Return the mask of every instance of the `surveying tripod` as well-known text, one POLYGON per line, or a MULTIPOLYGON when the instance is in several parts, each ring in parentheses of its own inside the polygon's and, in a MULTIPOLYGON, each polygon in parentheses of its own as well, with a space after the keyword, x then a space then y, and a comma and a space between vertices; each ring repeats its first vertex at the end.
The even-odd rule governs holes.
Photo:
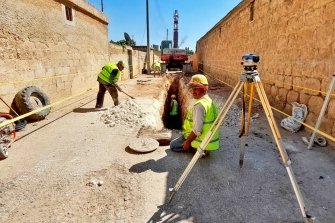
MULTIPOLYGON (((199 158, 203 155, 206 147, 208 145, 212 138, 223 122, 225 117, 242 89, 243 87, 243 102, 246 98, 246 91, 250 85, 250 96, 248 108, 247 127, 245 128, 244 104, 242 111, 241 130, 240 135, 241 139, 240 156, 240 160, 239 164, 242 168, 243 163, 246 138, 250 128, 250 120, 254 89, 255 85, 260 101, 264 110, 270 127, 284 165, 287 171, 296 197, 305 222, 306 223, 311 223, 315 222, 315 217, 308 215, 305 206, 300 190, 297 183, 291 166, 291 162, 284 147, 283 147, 280 133, 277 126, 268 100, 264 89, 260 79, 256 64, 259 60, 259 59, 248 65, 248 57, 244 68, 245 72, 241 75, 240 80, 235 87, 220 111, 216 119, 203 140, 192 159, 177 182, 174 188, 169 188, 170 193, 169 203, 181 186, 184 181, 199 158)), ((255 54, 245 54, 248 56, 253 56, 255 54)))

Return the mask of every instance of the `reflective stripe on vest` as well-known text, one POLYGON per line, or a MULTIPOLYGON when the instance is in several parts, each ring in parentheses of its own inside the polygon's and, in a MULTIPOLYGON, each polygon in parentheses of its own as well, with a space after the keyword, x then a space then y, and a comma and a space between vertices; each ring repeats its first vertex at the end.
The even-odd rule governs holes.
MULTIPOLYGON (((218 113, 216 105, 212 101, 209 97, 208 95, 203 96, 200 100, 196 101, 194 105, 198 104, 196 103, 201 103, 205 109, 205 115, 203 123, 202 131, 201 135, 197 136, 197 138, 191 142, 191 146, 194 148, 198 148, 212 125, 216 118, 218 113)), ((191 132, 193 128, 193 106, 188 112, 185 120, 183 126, 183 134, 185 139, 188 137, 191 132)), ((217 150, 219 147, 219 135, 218 131, 216 131, 213 136, 211 140, 206 147, 205 150, 217 150)))
POLYGON ((173 105, 172 103, 172 109, 170 113, 168 114, 173 115, 177 115, 178 113, 178 103, 174 98, 172 101, 173 105))
POLYGON ((102 79, 104 81, 110 84, 114 84, 118 82, 121 76, 121 73, 116 64, 115 64, 110 63, 106 64, 98 75, 98 77, 102 79), (112 77, 111 78, 111 74, 114 69, 117 69, 118 71, 116 76, 112 77))

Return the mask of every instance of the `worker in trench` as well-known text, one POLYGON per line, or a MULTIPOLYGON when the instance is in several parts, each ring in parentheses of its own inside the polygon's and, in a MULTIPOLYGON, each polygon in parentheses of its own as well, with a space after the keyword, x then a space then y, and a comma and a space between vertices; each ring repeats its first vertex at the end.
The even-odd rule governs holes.
POLYGON ((115 106, 119 105, 118 95, 118 91, 122 92, 122 89, 118 86, 117 82, 119 82, 121 78, 121 72, 124 70, 125 66, 123 61, 119 61, 117 64, 109 63, 106 64, 98 75, 97 81, 99 82, 99 90, 97 95, 96 104, 95 108, 101 108, 103 107, 105 92, 108 91, 112 98, 115 106))
MULTIPOLYGON (((193 75, 188 85, 194 99, 194 102, 189 110, 184 121, 182 128, 182 136, 179 137, 171 141, 170 146, 171 150, 177 152, 181 152, 186 151, 192 152, 196 151, 199 147, 202 141, 205 137, 216 118, 218 114, 218 110, 216 105, 208 95, 207 93, 208 89, 208 83, 207 79, 204 75, 198 74, 197 75, 193 75)), ((217 130, 212 138, 206 147, 204 155, 208 155, 210 150, 211 151, 219 149, 219 134, 217 130)))
POLYGON ((172 129, 178 129, 178 103, 176 99, 176 95, 174 94, 172 94, 171 97, 170 109, 169 116, 169 128, 172 129))

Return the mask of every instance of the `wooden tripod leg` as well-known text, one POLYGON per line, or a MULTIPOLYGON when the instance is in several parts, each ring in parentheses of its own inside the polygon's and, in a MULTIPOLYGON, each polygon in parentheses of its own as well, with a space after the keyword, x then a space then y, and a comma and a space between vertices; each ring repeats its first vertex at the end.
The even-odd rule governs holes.
POLYGON ((288 157, 287 153, 285 149, 282 145, 282 142, 280 136, 273 114, 263 87, 260 81, 256 81, 255 84, 257 92, 260 98, 260 100, 264 110, 269 124, 276 143, 281 156, 282 160, 287 171, 294 191, 301 211, 304 218, 305 223, 310 223, 314 222, 315 218, 308 215, 307 215, 304 202, 299 188, 297 183, 291 166, 291 162, 288 158, 288 157))
POLYGON ((226 102, 221 110, 218 115, 216 119, 209 130, 204 139, 201 143, 197 151, 188 165, 179 179, 174 187, 175 188, 168 188, 171 193, 168 202, 170 203, 172 200, 174 196, 181 186, 184 181, 189 174, 195 164, 202 154, 204 150, 214 135, 214 133, 218 130, 224 119, 228 111, 232 105, 241 90, 243 86, 243 82, 238 82, 230 96, 228 98, 226 102))
POLYGON ((250 126, 251 115, 252 109, 253 100, 254 90, 254 84, 253 82, 249 85, 251 85, 250 90, 250 94, 249 101, 248 110, 247 125, 246 132, 247 136, 249 134, 250 126))
MULTIPOLYGON (((245 147, 246 143, 246 139, 249 133, 250 128, 250 124, 252 107, 254 90, 254 84, 253 82, 251 83, 245 83, 245 85, 250 85, 250 89, 248 109, 247 124, 243 134, 241 137, 240 154, 240 158, 239 163, 240 169, 243 165, 244 161, 245 147)), ((242 118, 245 119, 244 114, 242 114, 242 118)))

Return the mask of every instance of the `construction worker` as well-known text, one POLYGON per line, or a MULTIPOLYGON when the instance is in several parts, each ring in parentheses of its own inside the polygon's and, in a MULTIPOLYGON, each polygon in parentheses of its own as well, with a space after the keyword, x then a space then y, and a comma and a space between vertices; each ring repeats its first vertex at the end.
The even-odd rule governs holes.
MULTIPOLYGON (((171 141, 170 147, 173 151, 177 152, 188 151, 195 151, 200 145, 202 141, 205 137, 211 126, 217 117, 218 111, 216 106, 212 100, 207 94, 208 88, 208 83, 207 79, 204 75, 198 74, 197 75, 193 75, 188 85, 189 88, 195 101, 192 106, 189 110, 184 121, 182 129, 182 136, 171 141)), ((208 144, 205 149, 205 155, 208 155, 208 151, 215 150, 219 149, 219 135, 217 131, 208 144)))
POLYGON ((117 84, 117 83, 121 78, 121 72, 125 67, 124 62, 120 60, 117 64, 109 63, 104 66, 101 71, 98 75, 99 89, 97 96, 96 104, 95 108, 102 108, 103 106, 104 98, 106 90, 108 91, 112 98, 115 106, 119 105, 118 95, 118 91, 122 92, 122 90, 117 84))
POLYGON ((170 110, 169 115, 169 119, 170 129, 177 129, 178 121, 178 103, 176 99, 176 95, 174 94, 172 94, 171 97, 170 110))
POLYGON ((154 74, 154 78, 156 73, 157 72, 160 77, 161 73, 161 65, 160 61, 157 61, 153 63, 154 74))

